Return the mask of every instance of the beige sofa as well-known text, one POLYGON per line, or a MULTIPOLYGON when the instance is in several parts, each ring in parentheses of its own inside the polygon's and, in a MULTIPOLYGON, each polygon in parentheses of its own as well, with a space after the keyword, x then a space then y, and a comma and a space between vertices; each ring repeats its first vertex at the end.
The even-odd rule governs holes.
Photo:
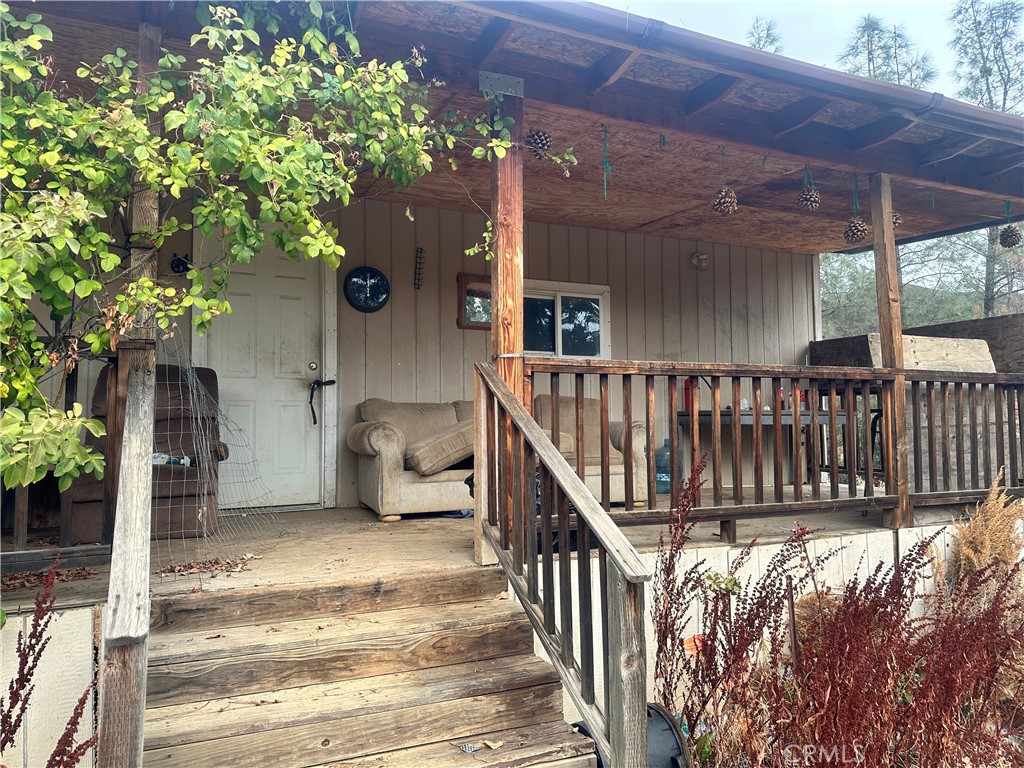
POLYGON ((358 456, 357 490, 360 503, 374 510, 382 521, 394 521, 407 514, 472 509, 474 504, 464 479, 472 472, 471 459, 473 452, 473 404, 470 400, 436 404, 398 403, 372 397, 357 406, 358 421, 347 434, 347 444, 358 456))
MULTIPOLYGON (((647 499, 646 431, 642 423, 634 421, 629 431, 625 430, 622 421, 609 423, 610 503, 623 503, 625 499, 625 475, 622 452, 625 438, 631 440, 633 485, 633 497, 635 504, 645 504, 647 499)), ((597 498, 601 499, 601 479, 600 475, 601 453, 600 403, 597 398, 584 398, 584 436, 585 484, 597 498)), ((559 431, 564 435, 574 435, 576 431, 576 413, 575 398, 562 396, 559 400, 559 431)), ((534 417, 547 434, 551 432, 551 395, 537 395, 534 400, 534 417)), ((575 468, 575 458, 571 441, 567 443, 564 437, 560 439, 559 448, 575 468)))

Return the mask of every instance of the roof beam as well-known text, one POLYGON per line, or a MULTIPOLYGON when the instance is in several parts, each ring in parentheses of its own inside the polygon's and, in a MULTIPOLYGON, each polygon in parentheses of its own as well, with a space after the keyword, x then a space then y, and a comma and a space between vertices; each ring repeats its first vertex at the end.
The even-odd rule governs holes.
POLYGON ((779 109, 770 116, 769 120, 774 138, 778 138, 802 127, 827 108, 832 102, 827 99, 815 96, 808 96, 779 109))
POLYGON ((979 173, 982 178, 990 178, 1024 165, 1024 148, 1016 148, 1009 151, 983 159, 979 164, 979 173))
POLYGON ((485 69, 492 63, 506 43, 511 33, 512 25, 510 20, 501 18, 493 18, 473 43, 473 59, 476 69, 485 69))
POLYGON ((590 68, 587 74, 587 87, 589 95, 593 95, 613 84, 625 74, 641 54, 639 51, 631 51, 619 49, 615 49, 590 68))
POLYGON ((954 136, 935 140, 924 145, 919 149, 918 161, 920 165, 927 166, 940 163, 958 156, 988 141, 988 139, 971 136, 954 136))
POLYGON ((694 115, 699 113, 723 99, 739 82, 739 78, 730 75, 718 74, 686 92, 684 102, 684 110, 687 115, 694 115))
POLYGON ((851 151, 858 152, 875 147, 890 141, 917 123, 916 120, 898 115, 888 115, 863 126, 853 131, 853 135, 849 145, 851 151))

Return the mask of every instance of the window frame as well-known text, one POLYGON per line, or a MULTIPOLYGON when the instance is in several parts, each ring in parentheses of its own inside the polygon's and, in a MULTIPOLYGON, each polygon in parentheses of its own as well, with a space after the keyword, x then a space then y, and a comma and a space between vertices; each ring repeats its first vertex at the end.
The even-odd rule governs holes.
MULTIPOLYGON (((556 323, 555 353, 524 349, 524 354, 528 356, 576 359, 611 359, 611 315, 610 286, 604 285, 527 279, 523 281, 524 298, 554 299, 556 323), (561 303, 563 296, 592 299, 597 299, 600 313, 600 352, 596 355, 567 355, 562 352, 561 303)), ((466 330, 486 330, 491 328, 491 322, 481 323, 468 320, 465 313, 467 292, 470 286, 484 282, 490 285, 490 276, 460 272, 457 276, 458 288, 458 310, 457 327, 466 330)))

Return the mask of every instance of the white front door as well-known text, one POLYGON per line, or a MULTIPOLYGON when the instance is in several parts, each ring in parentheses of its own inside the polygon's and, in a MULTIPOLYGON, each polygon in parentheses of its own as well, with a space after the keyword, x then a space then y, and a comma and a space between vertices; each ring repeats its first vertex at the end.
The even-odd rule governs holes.
MULTIPOLYGON (((313 381, 334 379, 336 371, 324 371, 322 280, 320 260, 291 261, 268 242, 267 247, 247 265, 233 265, 227 295, 234 314, 218 317, 206 339, 205 363, 218 374, 220 408, 250 442, 259 478, 270 493, 269 502, 260 498, 259 503, 273 505, 318 505, 323 502, 324 442, 324 405, 327 399, 338 397, 333 387, 318 390, 313 398, 318 424, 314 426, 309 401, 313 381)), ((245 505, 254 501, 244 483, 221 483, 221 508, 245 505)))

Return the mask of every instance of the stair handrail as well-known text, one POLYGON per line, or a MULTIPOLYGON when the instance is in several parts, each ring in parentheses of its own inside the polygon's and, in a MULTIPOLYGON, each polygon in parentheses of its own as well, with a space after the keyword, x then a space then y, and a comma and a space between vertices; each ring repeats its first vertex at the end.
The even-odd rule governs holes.
MULTIPOLYGON (((653 572, 491 364, 482 362, 475 364, 477 545, 479 557, 485 540, 508 577, 539 638, 604 760, 612 768, 640 768, 647 765, 647 711, 644 583, 653 579, 653 572), (591 628, 589 532, 597 539, 603 591, 603 625, 600 629, 606 674, 604 712, 595 699, 593 637, 580 632, 581 660, 577 663, 573 648, 571 600, 561 599, 562 626, 556 626, 553 594, 546 594, 537 571, 537 555, 548 570, 545 585, 575 598, 571 588, 571 561, 559 550, 559 580, 551 577, 552 555, 547 539, 540 546, 547 551, 538 552, 534 537, 536 520, 526 508, 523 480, 534 471, 523 458, 532 456, 564 498, 560 518, 567 519, 569 504, 576 509, 581 555, 577 559, 580 624, 591 628), (491 487, 492 477, 505 480, 505 491, 491 487), (499 448, 498 443, 511 447, 511 453, 499 448), (521 435, 522 445, 513 437, 521 435), (500 426, 506 416, 507 427, 500 426)), ((542 524, 551 530, 550 514, 542 524)))

